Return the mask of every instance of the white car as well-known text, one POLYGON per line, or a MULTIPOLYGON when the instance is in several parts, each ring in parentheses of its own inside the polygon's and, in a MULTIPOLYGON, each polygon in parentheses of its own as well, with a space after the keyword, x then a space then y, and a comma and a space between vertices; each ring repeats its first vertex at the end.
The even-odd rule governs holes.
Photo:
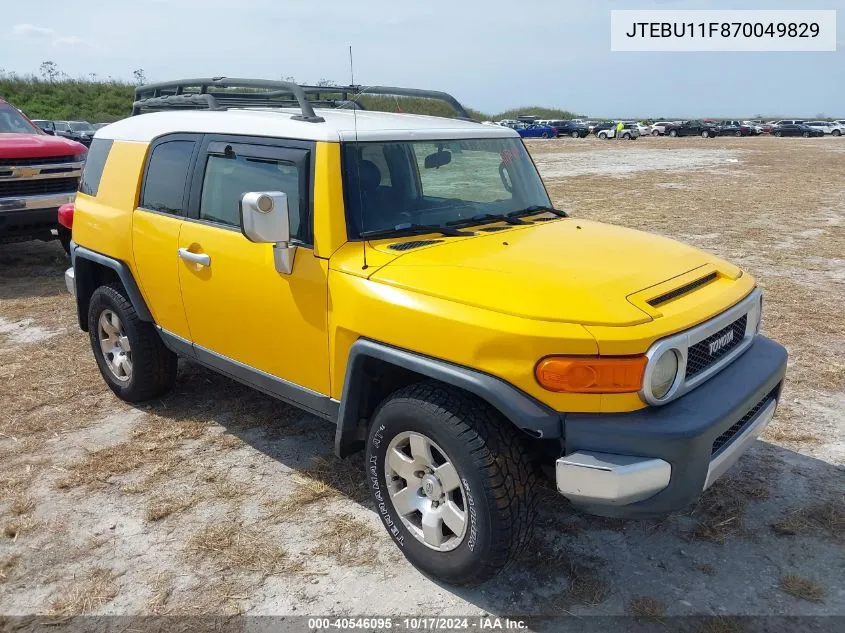
POLYGON ((651 132, 650 132, 652 136, 659 136, 665 134, 666 126, 674 124, 673 122, 663 121, 657 121, 651 125, 651 132))
MULTIPOLYGON (((640 135, 638 128, 636 123, 624 123, 624 127, 619 136, 621 139, 636 140, 640 135)), ((608 129, 604 129, 598 132, 597 138, 604 140, 610 139, 616 137, 616 127, 614 126, 608 129)))
POLYGON ((645 124, 641 122, 630 122, 636 127, 638 131, 640 136, 645 136, 651 134, 651 126, 645 124))
POLYGON ((809 121, 804 124, 822 130, 823 130, 826 135, 839 136, 845 133, 845 125, 842 125, 837 122, 819 121, 809 121))

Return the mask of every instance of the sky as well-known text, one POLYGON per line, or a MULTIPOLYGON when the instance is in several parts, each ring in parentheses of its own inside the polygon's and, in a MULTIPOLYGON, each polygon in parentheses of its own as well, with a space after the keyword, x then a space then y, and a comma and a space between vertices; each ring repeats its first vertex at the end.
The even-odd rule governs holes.
POLYGON ((52 60, 71 77, 112 77, 131 81, 134 69, 143 69, 148 82, 217 75, 277 79, 291 76, 304 84, 326 79, 347 84, 350 80, 348 46, 353 46, 355 82, 445 90, 470 107, 489 113, 526 105, 557 107, 596 117, 644 117, 649 116, 749 118, 759 115, 788 117, 845 116, 845 0, 746 1, 742 2, 650 0, 641 2, 601 0, 526 0, 522 2, 459 0, 103 0, 29 0, 25 2, 4 2, 0 14, 0 69, 20 74, 37 73, 42 61, 52 60), (610 11, 614 9, 837 9, 837 52, 693 53, 610 52, 610 11))

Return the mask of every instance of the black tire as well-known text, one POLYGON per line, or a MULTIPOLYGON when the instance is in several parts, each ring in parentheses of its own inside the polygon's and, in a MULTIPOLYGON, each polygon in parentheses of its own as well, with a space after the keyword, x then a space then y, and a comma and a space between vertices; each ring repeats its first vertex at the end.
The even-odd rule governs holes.
POLYGON ((406 558, 425 574, 450 584, 468 586, 481 584, 499 573, 515 559, 529 541, 536 513, 537 474, 533 463, 514 426, 483 401, 460 390, 435 382, 422 382, 401 389, 383 401, 374 415, 368 435, 366 450, 367 475, 378 514, 406 558), (443 449, 445 456, 455 468, 464 488, 463 506, 468 523, 462 541, 451 551, 437 551, 419 540, 406 526, 393 504, 386 479, 385 465, 390 442, 400 434, 409 431, 422 434, 443 449))
POLYGON ((58 234, 58 238, 60 243, 62 247, 69 256, 70 252, 71 231, 61 225, 57 230, 58 234))
POLYGON ((803 132, 802 135, 804 138, 808 138, 810 137, 810 133, 808 132, 803 132))
POLYGON ((779 138, 783 136, 783 133, 780 131, 776 131, 774 134, 775 136, 779 138))
POLYGON ((652 129, 651 135, 656 137, 659 136, 660 136, 660 134, 659 130, 655 130, 657 129, 653 130, 652 129))
POLYGON ((580 133, 577 131, 572 131, 570 135, 571 135, 572 138, 578 138, 580 137, 580 133))
POLYGON ((739 137, 743 136, 742 135, 742 132, 738 130, 734 133, 734 136, 739 137))
POLYGON ((92 295, 89 303, 88 316, 89 338, 98 367, 107 385, 122 400, 133 403, 155 398, 172 389, 175 382, 177 369, 177 356, 165 347, 153 324, 140 319, 130 301, 125 297, 122 285, 116 283, 98 287, 92 295), (101 348, 98 322, 104 310, 110 310, 118 316, 131 348, 132 371, 127 380, 120 380, 111 370, 101 348))
POLYGON ((673 138, 678 136, 678 132, 675 130, 670 130, 669 133, 668 133, 670 137, 674 137, 673 138))
POLYGON ((840 130, 836 129, 835 129, 831 132, 832 136, 840 136, 841 134, 840 130))

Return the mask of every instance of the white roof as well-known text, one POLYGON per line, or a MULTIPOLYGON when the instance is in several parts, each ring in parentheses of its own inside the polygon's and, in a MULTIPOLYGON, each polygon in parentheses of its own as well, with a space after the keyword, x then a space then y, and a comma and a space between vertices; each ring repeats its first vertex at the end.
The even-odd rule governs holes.
POLYGON ((301 113, 297 109, 230 109, 225 111, 197 110, 165 111, 133 116, 104 127, 97 131, 94 138, 142 142, 149 142, 164 134, 184 132, 246 135, 333 142, 355 140, 357 119, 357 138, 362 141, 383 140, 418 140, 519 137, 516 132, 506 127, 491 126, 455 119, 408 114, 370 111, 334 109, 316 109, 316 114, 324 118, 326 122, 316 123, 294 120, 293 116, 301 113))

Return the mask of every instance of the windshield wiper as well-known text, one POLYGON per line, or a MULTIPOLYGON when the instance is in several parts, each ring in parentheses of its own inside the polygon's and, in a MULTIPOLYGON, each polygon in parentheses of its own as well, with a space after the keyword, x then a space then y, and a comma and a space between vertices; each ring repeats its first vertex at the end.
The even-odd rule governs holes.
POLYGON ((361 232, 359 237, 368 238, 372 238, 387 237, 402 234, 414 234, 439 233, 445 236, 473 236, 473 232, 462 231, 442 225, 429 225, 410 223, 398 224, 391 228, 379 229, 361 232))
POLYGON ((526 225, 532 223, 517 218, 509 214, 500 214, 482 213, 471 217, 447 222, 446 225, 461 225, 466 226, 479 223, 486 222, 503 221, 513 225, 526 225))
POLYGON ((560 217, 568 217, 568 214, 564 211, 549 206, 541 205, 532 205, 521 210, 514 211, 507 214, 510 218, 519 217, 537 214, 543 212, 548 212, 560 217))

